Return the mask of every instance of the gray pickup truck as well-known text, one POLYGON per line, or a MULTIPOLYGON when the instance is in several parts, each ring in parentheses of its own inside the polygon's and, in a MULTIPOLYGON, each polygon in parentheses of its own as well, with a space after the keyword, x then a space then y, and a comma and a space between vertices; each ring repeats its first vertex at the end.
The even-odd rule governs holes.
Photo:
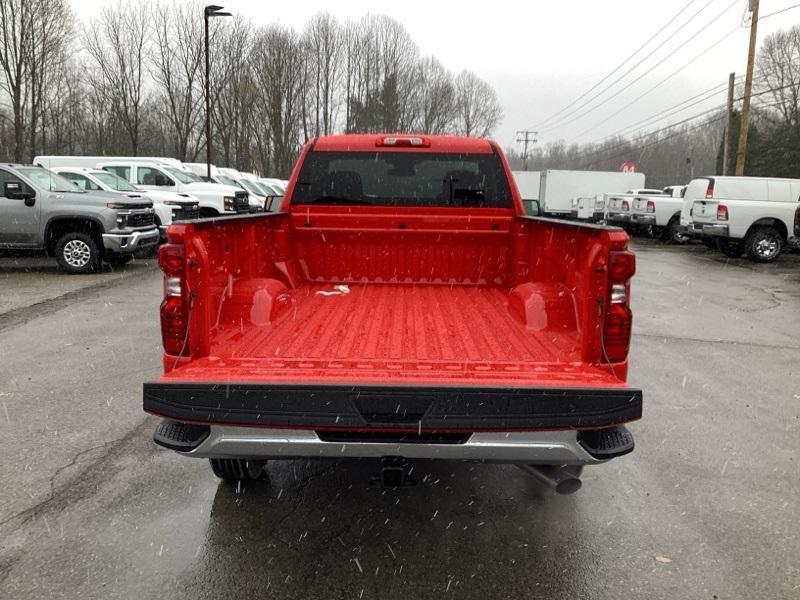
POLYGON ((44 250, 58 261, 59 266, 67 273, 91 273, 104 261, 114 266, 121 266, 132 259, 135 251, 158 245, 159 232, 155 224, 152 201, 148 199, 133 199, 122 197, 118 194, 86 193, 58 174, 36 166, 9 164, 0 164, 0 250, 44 250))

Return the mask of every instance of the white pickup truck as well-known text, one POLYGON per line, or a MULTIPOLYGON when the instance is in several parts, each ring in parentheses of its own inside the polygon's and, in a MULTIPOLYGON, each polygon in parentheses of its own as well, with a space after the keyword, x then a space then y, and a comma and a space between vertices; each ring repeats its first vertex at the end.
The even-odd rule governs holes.
POLYGON ((144 190, 167 191, 190 194, 198 199, 201 218, 249 213, 248 192, 236 187, 204 182, 196 175, 183 168, 166 163, 156 163, 129 161, 110 160, 98 163, 97 167, 116 174, 131 183, 144 190))
POLYGON ((680 219, 689 234, 717 241, 717 246, 726 256, 737 257, 745 254, 754 261, 765 263, 774 261, 788 244, 796 244, 800 235, 800 179, 792 179, 724 176, 696 178, 687 185, 680 219))
POLYGON ((662 190, 641 188, 630 189, 624 193, 615 193, 605 194, 606 220, 608 223, 630 228, 632 221, 631 214, 631 208, 634 197, 646 195, 657 195, 662 194, 662 190))
POLYGON ((634 196, 631 207, 631 223, 641 229, 652 228, 653 234, 665 240, 678 244, 685 244, 691 237, 680 228, 680 216, 683 203, 683 195, 686 189, 685 185, 666 186, 659 194, 643 194, 634 196))
POLYGON ((143 197, 152 200, 155 213, 155 223, 161 232, 162 241, 166 239, 165 234, 166 228, 174 221, 183 221, 199 218, 199 206, 198 199, 190 194, 147 190, 141 190, 115 174, 105 170, 79 167, 56 167, 51 169, 82 189, 87 191, 102 190, 109 192, 120 192, 129 197, 143 197))

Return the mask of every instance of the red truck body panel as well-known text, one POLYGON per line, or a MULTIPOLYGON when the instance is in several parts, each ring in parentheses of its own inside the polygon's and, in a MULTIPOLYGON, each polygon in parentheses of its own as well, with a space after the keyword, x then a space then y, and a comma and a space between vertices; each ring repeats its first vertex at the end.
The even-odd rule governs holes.
MULTIPOLYGON (((628 236, 620 229, 526 217, 505 160, 500 153, 512 193, 512 208, 417 207, 293 205, 289 203, 298 172, 297 166, 288 187, 282 213, 173 224, 168 231, 169 246, 182 248, 182 285, 187 298, 188 322, 184 355, 164 354, 164 373, 157 384, 182 386, 201 385, 330 386, 340 389, 376 386, 398 390, 421 386, 428 390, 558 390, 626 392, 627 357, 611 362, 603 349, 601 332, 610 306, 615 254, 630 259, 620 282, 627 291, 633 260, 627 249, 628 236)), ((306 146, 299 161, 310 151, 376 151, 376 135, 327 137, 306 146)), ((431 150, 489 154, 499 149, 484 140, 430 136, 431 150)), ((185 421, 216 422, 200 411, 182 414, 185 421)), ((587 422, 594 426, 632 419, 630 411, 624 418, 587 422)), ((264 426, 282 426, 279 422, 265 418, 264 426)), ((483 429, 473 422, 469 430, 483 429)))

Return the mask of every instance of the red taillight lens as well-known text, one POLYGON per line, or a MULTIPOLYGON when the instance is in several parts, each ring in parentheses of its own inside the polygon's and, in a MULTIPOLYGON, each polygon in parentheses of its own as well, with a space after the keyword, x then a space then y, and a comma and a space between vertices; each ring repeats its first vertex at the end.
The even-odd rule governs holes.
POLYGON ((603 330, 603 343, 607 360, 612 363, 624 361, 627 357, 630 343, 632 319, 632 314, 628 306, 622 303, 611 303, 606 315, 603 330))
POLYGON ((178 356, 189 354, 189 344, 187 334, 188 316, 183 298, 178 296, 167 296, 163 301, 160 308, 162 339, 164 350, 167 354, 178 356))
POLYGON ((710 180, 708 184, 705 196, 705 198, 709 199, 713 197, 714 187, 714 181, 710 180))
POLYGON ((167 277, 182 277, 184 272, 184 246, 176 244, 164 244, 159 248, 158 257, 159 266, 167 277))
POLYGON ((188 327, 188 308, 186 300, 185 283, 185 254, 183 245, 175 244, 164 244, 159 249, 158 259, 159 265, 164 274, 164 299, 160 308, 162 339, 164 349, 167 354, 179 356, 189 354, 188 327))
POLYGON ((648 200, 647 203, 646 211, 649 213, 654 213, 655 211, 655 205, 653 201, 648 200))
POLYGON ((624 212, 625 211, 629 210, 629 204, 628 200, 622 200, 621 204, 621 208, 624 212))
POLYGON ((717 208, 717 217, 716 217, 718 221, 728 221, 728 210, 727 206, 723 204, 719 204, 717 208))
POLYGON ((615 284, 626 283, 635 273, 635 255, 629 251, 610 252, 609 276, 611 284, 615 284))

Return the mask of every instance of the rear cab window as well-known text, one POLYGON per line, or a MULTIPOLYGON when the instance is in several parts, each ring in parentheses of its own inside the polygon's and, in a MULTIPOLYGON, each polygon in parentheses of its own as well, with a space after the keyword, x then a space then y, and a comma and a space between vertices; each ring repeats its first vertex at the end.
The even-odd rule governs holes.
POLYGON ((508 208, 512 206, 510 190, 498 156, 494 154, 415 152, 367 152, 312 151, 307 154, 301 168, 291 200, 291 204, 342 204, 388 206, 467 207, 508 208))

